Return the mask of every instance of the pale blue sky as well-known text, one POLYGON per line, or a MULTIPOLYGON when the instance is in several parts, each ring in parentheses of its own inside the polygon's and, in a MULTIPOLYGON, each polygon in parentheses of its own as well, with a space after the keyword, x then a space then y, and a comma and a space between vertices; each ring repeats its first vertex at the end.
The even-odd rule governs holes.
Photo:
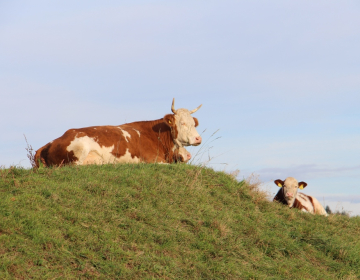
MULTIPOLYGON (((59 136, 70 128, 110 124, 116 125, 132 121, 158 119, 170 112, 172 98, 176 97, 176 107, 194 108, 202 103, 203 107, 195 114, 200 123, 199 132, 206 130, 202 137, 206 140, 218 129, 220 138, 210 144, 210 165, 216 169, 230 171, 240 169, 240 179, 256 172, 272 194, 278 190, 271 180, 292 176, 309 184, 304 193, 315 195, 321 202, 360 214, 360 194, 358 185, 360 171, 360 2, 354 1, 53 1, 34 1, 0 1, 0 165, 7 166, 12 164, 29 167, 25 149, 24 133, 35 150, 59 136)), ((200 147, 191 147, 190 151, 195 156, 200 147)))

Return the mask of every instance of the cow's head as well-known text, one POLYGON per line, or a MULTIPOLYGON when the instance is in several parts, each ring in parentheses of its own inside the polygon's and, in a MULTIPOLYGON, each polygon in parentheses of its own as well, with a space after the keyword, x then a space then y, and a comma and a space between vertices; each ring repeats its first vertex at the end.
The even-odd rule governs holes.
POLYGON ((176 162, 188 162, 191 158, 191 154, 183 147, 178 147, 174 152, 174 156, 173 160, 176 162))
POLYGON ((283 180, 278 179, 273 182, 279 187, 283 188, 283 191, 284 197, 289 207, 292 207, 295 200, 296 194, 297 196, 298 189, 302 189, 306 187, 308 183, 302 182, 298 182, 295 178, 291 177, 287 177, 284 182, 283 180))
POLYGON ((201 105, 195 109, 190 111, 186 109, 179 109, 175 110, 174 103, 174 98, 173 100, 171 109, 174 114, 169 114, 164 116, 164 121, 171 129, 174 142, 179 146, 188 146, 192 145, 196 146, 201 144, 202 138, 198 133, 195 127, 199 125, 197 118, 192 117, 191 114, 197 111, 202 105, 201 105))

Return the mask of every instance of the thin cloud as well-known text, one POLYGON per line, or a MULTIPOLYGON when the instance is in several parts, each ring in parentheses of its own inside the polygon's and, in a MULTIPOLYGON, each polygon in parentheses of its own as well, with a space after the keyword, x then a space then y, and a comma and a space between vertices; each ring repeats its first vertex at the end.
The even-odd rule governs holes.
POLYGON ((266 181, 276 178, 285 178, 291 175, 292 177, 299 178, 308 178, 328 176, 332 177, 336 176, 340 176, 347 172, 352 171, 360 170, 360 165, 344 167, 333 167, 321 166, 314 164, 306 164, 300 165, 290 167, 272 168, 264 168, 257 171, 257 173, 261 174, 261 178, 266 181))

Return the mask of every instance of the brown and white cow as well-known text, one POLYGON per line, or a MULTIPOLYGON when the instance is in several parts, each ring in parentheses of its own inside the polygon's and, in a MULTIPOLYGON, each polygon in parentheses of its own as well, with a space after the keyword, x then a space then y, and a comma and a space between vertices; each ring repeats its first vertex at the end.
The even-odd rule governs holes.
POLYGON ((194 110, 180 109, 175 110, 173 98, 171 109, 174 114, 167 114, 161 119, 150 121, 142 121, 124 124, 117 126, 98 126, 75 129, 71 129, 67 131, 60 137, 47 144, 36 151, 35 160, 38 166, 40 161, 46 166, 58 165, 71 163, 78 165, 94 164, 117 163, 138 163, 142 162, 149 163, 168 163, 181 161, 186 163, 191 157, 190 153, 182 146, 197 145, 201 144, 202 139, 195 127, 198 127, 198 120, 190 115, 199 109, 201 105, 194 110))
POLYGON ((294 177, 288 177, 283 181, 279 179, 274 181, 275 184, 281 188, 276 195, 272 201, 277 201, 285 205, 287 205, 291 208, 296 208, 302 210, 300 211, 308 212, 312 214, 327 215, 326 211, 316 198, 302 193, 298 192, 298 189, 302 189, 306 187, 308 183, 302 182, 298 182, 294 177))

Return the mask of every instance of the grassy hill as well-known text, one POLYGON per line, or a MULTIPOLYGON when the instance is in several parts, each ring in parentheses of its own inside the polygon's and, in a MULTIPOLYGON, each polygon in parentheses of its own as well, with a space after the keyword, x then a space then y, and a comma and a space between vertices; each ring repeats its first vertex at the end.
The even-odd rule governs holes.
POLYGON ((175 165, 142 164, 138 165, 114 165, 50 168, 30 170, 18 168, 0 169, 0 279, 159 279, 342 279, 360 279, 360 218, 332 215, 327 218, 303 213, 266 200, 263 194, 244 181, 238 182, 229 175, 206 168, 182 164, 175 165))

